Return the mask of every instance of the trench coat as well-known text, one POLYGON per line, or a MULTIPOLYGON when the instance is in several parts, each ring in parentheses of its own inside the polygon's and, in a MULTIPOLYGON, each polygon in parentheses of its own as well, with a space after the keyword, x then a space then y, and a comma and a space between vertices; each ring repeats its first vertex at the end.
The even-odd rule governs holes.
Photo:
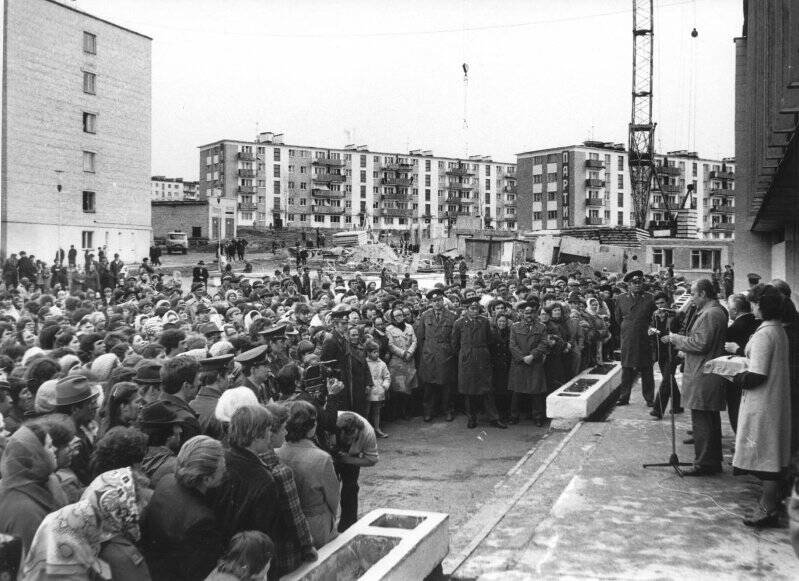
POLYGON ((492 332, 488 319, 483 316, 478 316, 473 319, 464 316, 455 321, 451 341, 453 351, 457 354, 458 370, 458 392, 464 395, 481 395, 492 391, 492 372, 490 346, 492 342, 492 332))
POLYGON ((451 341, 452 332, 456 317, 452 312, 445 309, 441 312, 440 318, 437 322, 434 309, 428 309, 422 314, 417 322, 417 339, 421 347, 421 355, 418 372, 420 381, 433 384, 444 385, 451 383, 454 378, 455 366, 455 353, 452 348, 451 341))
POLYGON ((724 346, 728 317, 724 310, 715 299, 706 304, 696 313, 696 317, 687 335, 674 334, 670 335, 672 344, 685 354, 683 380, 680 388, 683 404, 691 410, 718 411, 726 410, 726 404, 724 380, 721 376, 703 373, 704 363, 725 353, 724 346))
POLYGON ((623 367, 642 368, 652 365, 648 333, 650 318, 655 310, 653 295, 646 292, 635 294, 627 292, 616 298, 615 319, 620 328, 621 363, 623 367))
POLYGON ((393 325, 389 325, 386 329, 389 351, 391 355, 388 365, 391 376, 391 391, 408 394, 417 387, 416 367, 412 357, 408 362, 401 357, 406 350, 412 356, 417 350, 417 339, 412 325, 406 323, 404 331, 393 325))
POLYGON ((751 337, 745 349, 745 354, 749 361, 748 371, 768 376, 764 383, 751 389, 743 389, 739 413, 733 466, 740 469, 767 472, 779 472, 790 464, 791 410, 790 378, 788 363, 789 352, 787 336, 780 322, 774 320, 763 322, 751 337))
POLYGON ((512 355, 509 347, 510 333, 510 328, 500 329, 496 325, 492 326, 493 334, 493 342, 491 346, 492 362, 492 384, 495 396, 502 396, 507 395, 508 391, 509 372, 512 360, 512 355))
POLYGON ((545 341, 547 337, 547 327, 539 321, 535 321, 529 326, 524 322, 514 323, 510 329, 510 338, 509 349, 512 357, 508 382, 508 390, 518 393, 543 395, 549 393, 546 377, 545 366, 545 357, 548 351, 545 341), (535 359, 529 365, 523 361, 523 357, 533 354, 535 359))

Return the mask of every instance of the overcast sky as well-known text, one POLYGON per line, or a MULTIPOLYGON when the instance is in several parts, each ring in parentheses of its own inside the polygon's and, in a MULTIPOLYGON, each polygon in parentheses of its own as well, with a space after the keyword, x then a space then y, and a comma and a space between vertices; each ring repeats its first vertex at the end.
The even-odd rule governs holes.
MULTIPOLYGON (((199 145, 220 139, 253 139, 257 129, 285 133, 286 143, 338 147, 354 142, 379 151, 432 150, 437 155, 487 154, 500 161, 514 161, 518 152, 577 143, 591 139, 626 143, 630 117, 632 0, 135 0, 76 0, 76 7, 152 37, 153 174, 197 179, 199 145), (468 88, 465 101, 462 64, 469 63, 468 88), (464 131, 464 110, 469 126, 464 131)), ((689 148, 709 158, 734 155, 734 39, 742 30, 741 0, 655 0, 655 96, 656 146, 659 151, 689 148)))

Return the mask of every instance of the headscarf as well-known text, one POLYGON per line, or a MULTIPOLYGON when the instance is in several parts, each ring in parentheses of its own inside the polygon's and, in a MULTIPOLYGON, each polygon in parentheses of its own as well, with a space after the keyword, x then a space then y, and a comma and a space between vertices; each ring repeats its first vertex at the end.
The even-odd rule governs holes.
POLYGON ((97 477, 88 487, 78 502, 66 506, 46 516, 36 533, 23 567, 22 577, 35 576, 36 571, 43 569, 47 575, 70 576, 82 576, 92 570, 103 579, 111 579, 111 572, 108 564, 98 558, 102 543, 118 535, 123 535, 135 543, 140 537, 139 520, 140 512, 137 500, 133 474, 129 467, 106 472, 97 477))
POLYGON ((57 484, 53 474, 56 468, 54 458, 49 455, 35 433, 23 424, 9 439, 0 461, 0 473, 3 477, 0 481, 0 495, 11 490, 16 490, 25 494, 48 510, 51 511, 63 505, 53 493, 57 484))
POLYGON ((241 407, 248 405, 258 405, 257 397, 250 387, 243 386, 227 389, 221 396, 217 402, 215 410, 215 418, 220 421, 228 424, 234 412, 241 407))

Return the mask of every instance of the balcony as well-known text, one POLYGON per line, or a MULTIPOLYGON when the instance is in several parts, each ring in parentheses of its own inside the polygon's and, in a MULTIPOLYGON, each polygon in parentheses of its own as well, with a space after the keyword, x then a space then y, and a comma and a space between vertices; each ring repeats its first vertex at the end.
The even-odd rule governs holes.
POLYGON ((255 157, 254 154, 245 152, 239 152, 237 156, 239 160, 244 161, 255 161, 255 157))
POLYGON ((313 188, 311 191, 312 196, 320 198, 342 198, 345 196, 345 192, 341 191, 337 191, 328 189, 318 188, 313 188))
POLYGON ((605 186, 605 181, 603 180, 589 178, 585 180, 585 185, 586 187, 595 188, 604 188, 605 186))
POLYGON ((710 229, 715 231, 734 232, 735 224, 731 222, 717 222, 711 224, 710 229))
POLYGON ((389 163, 384 166, 384 171, 393 171, 405 173, 413 171, 414 165, 409 163, 402 162, 400 163, 389 163))
POLYGON ((256 174, 255 170, 247 169, 239 169, 238 172, 238 177, 243 178, 253 178, 257 175, 256 174))
POLYGON ((345 207, 315 205, 311 205, 311 213, 316 214, 339 215, 345 213, 345 207))
POLYGON ((246 211, 250 212, 255 211, 257 210, 257 206, 255 203, 249 202, 240 202, 237 207, 239 211, 246 211))
POLYGON ((682 193, 682 187, 678 185, 668 184, 662 184, 659 190, 665 194, 678 194, 682 193))
POLYGON ((719 204, 717 205, 709 206, 708 213, 729 214, 734 214, 735 210, 734 206, 730 204, 719 204))
POLYGON ((504 206, 507 208, 516 207, 517 203, 518 202, 514 199, 515 200, 507 200, 504 202, 504 206))
POLYGON ((605 205, 605 199, 598 197, 588 197, 585 201, 586 206, 600 207, 605 205))
POLYGON ((658 173, 663 176, 677 177, 682 175, 682 171, 679 167, 673 166, 663 165, 658 168, 658 173))
POLYGON ((724 188, 717 189, 712 189, 708 191, 708 196, 731 197, 735 197, 735 190, 724 188))
POLYGON ((588 225, 592 225, 596 226, 605 224, 605 222, 604 218, 598 217, 587 217, 585 220, 585 224, 588 225))
POLYGON ((346 181, 347 176, 339 174, 331 173, 322 174, 314 175, 312 179, 314 182, 323 183, 342 183, 346 181))
POLYGON ((734 180, 735 176, 734 172, 726 171, 710 171, 710 179, 734 180))
POLYGON ((460 166, 446 170, 446 174, 452 176, 468 176, 470 177, 476 175, 470 170, 464 166, 460 166))
POLYGON ((238 189, 238 193, 241 194, 252 194, 256 193, 256 188, 253 186, 239 186, 238 189))
POLYGON ((391 177, 381 179, 381 184, 385 186, 410 187, 413 183, 413 178, 397 178, 391 177))
POLYGON ((312 206, 306 205, 301 205, 293 204, 287 206, 287 212, 294 214, 307 214, 311 213, 312 206))
POLYGON ((392 208, 381 208, 380 211, 381 215, 385 217, 398 217, 407 218, 414 217, 414 210, 410 209, 392 208))
POLYGON ((663 211, 667 210, 666 206, 664 203, 660 202, 661 203, 651 203, 649 207, 650 210, 658 210, 663 211))
POLYGON ((604 161, 596 159, 586 159, 585 163, 585 167, 591 169, 604 169, 605 167, 604 161))
POLYGON ((312 163, 317 166, 332 167, 343 167, 345 164, 344 160, 339 159, 327 158, 315 158, 312 163))
POLYGON ((474 204, 475 200, 468 198, 462 198, 455 196, 451 196, 445 199, 445 203, 450 204, 474 204))
POLYGON ((458 182, 452 182, 446 185, 446 189, 461 191, 470 191, 475 188, 471 184, 458 182))
POLYGON ((503 188, 503 192, 513 194, 517 194, 517 187, 515 186, 507 186, 503 188))
POLYGON ((501 177, 505 178, 503 179, 511 180, 515 182, 517 179, 516 175, 514 174, 507 174, 501 177))
POLYGON ((388 200, 409 200, 411 196, 406 193, 401 193, 395 192, 393 193, 385 193, 381 194, 381 199, 388 200))

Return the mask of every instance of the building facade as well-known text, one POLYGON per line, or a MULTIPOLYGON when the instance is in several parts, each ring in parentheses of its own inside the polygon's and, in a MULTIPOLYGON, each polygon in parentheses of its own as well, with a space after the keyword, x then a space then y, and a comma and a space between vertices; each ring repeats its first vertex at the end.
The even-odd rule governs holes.
MULTIPOLYGON (((521 231, 553 230, 582 226, 633 226, 634 220, 627 151, 623 144, 587 140, 583 144, 525 152, 517 155, 518 221, 521 231)), ((733 159, 715 160, 702 159, 694 153, 679 151, 656 156, 655 162, 659 169, 660 181, 653 181, 649 220, 655 226, 665 221, 667 210, 678 210, 689 219, 680 235, 693 238, 724 238, 732 236, 734 197, 734 163, 733 159)))
POLYGON ((168 178, 164 176, 151 176, 151 200, 155 201, 186 200, 199 200, 199 181, 184 181, 183 178, 168 178))
POLYGON ((264 132, 254 142, 223 140, 200 146, 199 198, 231 204, 233 210, 216 226, 212 226, 212 239, 217 231, 232 231, 239 226, 267 228, 284 226, 304 228, 369 229, 411 233, 419 238, 439 236, 454 227, 516 229, 516 201, 515 164, 495 162, 490 157, 474 156, 464 159, 434 156, 430 151, 415 150, 406 154, 373 151, 364 146, 349 146, 339 149, 284 144, 283 135, 264 132))
POLYGON ((165 238, 168 233, 178 231, 186 233, 190 239, 200 241, 208 240, 211 229, 211 213, 208 200, 153 200, 151 204, 152 208, 152 226, 154 238, 165 238))
POLYGON ((749 272, 759 274, 765 283, 774 278, 784 279, 791 287, 794 301, 799 303, 799 119, 799 68, 796 63, 799 52, 799 33, 795 24, 799 21, 799 4, 794 0, 776 0, 772 2, 743 1, 744 23, 742 35, 735 39, 736 60, 735 99, 736 159, 738 163, 735 217, 736 248, 735 252, 736 292, 748 288, 746 276, 749 272))
POLYGON ((151 236, 149 193, 151 138, 151 39, 53 0, 5 0, 3 24, 3 81, 1 161, 0 251, 4 255, 24 250, 50 262, 58 249, 104 247, 128 260, 146 255, 151 236))

